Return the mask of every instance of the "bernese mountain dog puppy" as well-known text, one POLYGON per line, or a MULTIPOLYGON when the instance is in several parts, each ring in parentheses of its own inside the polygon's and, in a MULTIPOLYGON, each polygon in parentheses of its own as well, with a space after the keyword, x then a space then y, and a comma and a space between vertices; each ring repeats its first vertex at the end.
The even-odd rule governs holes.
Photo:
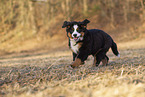
POLYGON ((86 60, 89 55, 93 55, 94 57, 94 61, 93 65, 98 66, 102 60, 103 65, 107 65, 109 59, 107 55, 105 54, 108 52, 109 48, 111 48, 114 54, 119 57, 120 55, 117 49, 117 45, 116 44, 113 40, 110 35, 109 35, 103 31, 98 29, 93 29, 87 30, 87 25, 90 21, 86 19, 84 21, 80 22, 73 21, 73 22, 64 21, 62 28, 66 28, 67 35, 69 39, 69 46, 73 53, 73 63, 71 65, 72 68, 79 67, 79 65, 83 64, 85 60, 86 60))

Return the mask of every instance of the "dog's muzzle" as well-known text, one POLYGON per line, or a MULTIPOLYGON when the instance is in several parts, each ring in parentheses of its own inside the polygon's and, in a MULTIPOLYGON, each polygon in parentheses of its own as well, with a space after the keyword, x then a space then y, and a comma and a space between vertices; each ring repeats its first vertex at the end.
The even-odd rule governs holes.
POLYGON ((80 35, 74 34, 73 33, 72 37, 74 40, 75 41, 79 41, 79 39, 80 35))

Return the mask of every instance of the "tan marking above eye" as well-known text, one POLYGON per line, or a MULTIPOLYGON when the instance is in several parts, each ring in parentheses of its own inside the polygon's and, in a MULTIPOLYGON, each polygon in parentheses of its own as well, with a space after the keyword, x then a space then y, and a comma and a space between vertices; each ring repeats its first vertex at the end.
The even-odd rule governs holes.
POLYGON ((77 29, 78 31, 78 28, 77 29))

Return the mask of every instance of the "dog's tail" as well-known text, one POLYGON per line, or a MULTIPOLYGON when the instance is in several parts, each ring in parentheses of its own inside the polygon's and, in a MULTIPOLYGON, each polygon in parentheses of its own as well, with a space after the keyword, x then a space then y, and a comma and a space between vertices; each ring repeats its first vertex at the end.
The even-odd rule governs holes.
POLYGON ((111 48, 114 54, 118 57, 120 57, 120 55, 117 49, 117 46, 115 42, 113 40, 111 48))

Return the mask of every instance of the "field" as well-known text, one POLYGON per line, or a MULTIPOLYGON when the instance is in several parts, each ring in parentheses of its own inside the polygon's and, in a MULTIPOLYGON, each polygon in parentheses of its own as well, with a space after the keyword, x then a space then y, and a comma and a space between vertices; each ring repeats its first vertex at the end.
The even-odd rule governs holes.
POLYGON ((51 97, 145 97, 145 48, 141 48, 131 49, 122 48, 118 51, 120 51, 121 57, 119 58, 113 55, 111 51, 108 52, 108 56, 110 57, 110 61, 108 66, 93 67, 92 65, 93 61, 93 57, 89 57, 85 64, 76 69, 72 69, 68 66, 71 64, 72 60, 71 52, 68 50, 62 51, 37 54, 11 55, 4 56, 0 58, 0 96, 13 97, 51 97))

